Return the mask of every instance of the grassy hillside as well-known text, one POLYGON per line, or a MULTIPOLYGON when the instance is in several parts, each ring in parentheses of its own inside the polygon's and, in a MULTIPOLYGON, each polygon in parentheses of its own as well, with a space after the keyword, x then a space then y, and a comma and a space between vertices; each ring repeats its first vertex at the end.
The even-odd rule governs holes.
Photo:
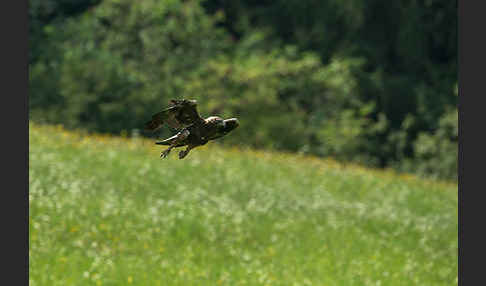
POLYGON ((458 214, 457 201, 457 185, 421 180, 411 176, 399 176, 391 172, 369 170, 355 166, 343 166, 331 161, 287 154, 221 149, 213 144, 194 150, 183 160, 178 160, 176 151, 166 160, 159 159, 161 148, 149 140, 83 135, 66 131, 61 128, 40 126, 31 123, 29 127, 29 205, 29 263, 30 285, 262 285, 457 285, 458 214))

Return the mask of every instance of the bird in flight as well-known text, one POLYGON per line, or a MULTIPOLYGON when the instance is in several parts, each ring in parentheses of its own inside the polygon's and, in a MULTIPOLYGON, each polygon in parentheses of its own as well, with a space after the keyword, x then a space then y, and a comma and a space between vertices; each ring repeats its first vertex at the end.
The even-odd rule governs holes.
POLYGON ((167 157, 173 148, 187 146, 187 148, 179 152, 179 160, 187 156, 191 149, 204 145, 210 141, 224 136, 239 126, 237 118, 223 119, 217 116, 213 116, 203 119, 198 113, 196 100, 191 100, 184 99, 180 100, 171 100, 168 108, 152 116, 152 120, 145 124, 145 130, 153 132, 161 128, 165 123, 170 127, 177 130, 178 134, 154 144, 170 146, 160 154, 162 158, 167 157))

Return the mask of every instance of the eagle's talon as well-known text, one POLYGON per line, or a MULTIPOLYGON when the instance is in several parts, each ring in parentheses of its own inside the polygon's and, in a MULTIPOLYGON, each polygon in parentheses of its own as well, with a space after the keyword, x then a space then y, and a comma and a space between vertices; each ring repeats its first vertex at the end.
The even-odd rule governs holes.
POLYGON ((169 154, 171 150, 169 149, 166 150, 162 152, 160 157, 162 158, 166 158, 169 154))
POLYGON ((183 150, 179 152, 179 159, 183 159, 188 153, 187 151, 183 150))

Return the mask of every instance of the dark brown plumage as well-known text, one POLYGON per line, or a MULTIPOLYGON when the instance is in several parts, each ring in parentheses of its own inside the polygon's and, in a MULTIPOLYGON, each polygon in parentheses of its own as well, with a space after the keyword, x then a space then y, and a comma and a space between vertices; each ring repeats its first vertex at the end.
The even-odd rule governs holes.
POLYGON ((145 130, 150 131, 155 131, 161 128, 165 123, 169 126, 179 131, 176 135, 156 143, 160 145, 167 145, 170 147, 161 153, 161 157, 165 158, 173 148, 187 146, 186 150, 179 151, 179 159, 183 159, 193 148, 204 145, 209 141, 224 136, 239 126, 238 120, 234 118, 224 120, 217 116, 212 116, 204 119, 197 113, 197 102, 194 100, 171 100, 168 108, 152 116, 152 120, 146 123, 145 130))

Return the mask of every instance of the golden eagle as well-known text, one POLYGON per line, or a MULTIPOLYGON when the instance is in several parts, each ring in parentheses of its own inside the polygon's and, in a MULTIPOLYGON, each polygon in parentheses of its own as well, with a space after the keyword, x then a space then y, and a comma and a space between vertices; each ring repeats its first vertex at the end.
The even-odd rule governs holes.
POLYGON ((179 152, 179 159, 183 159, 193 148, 204 145, 209 141, 224 136, 239 126, 239 122, 236 118, 232 118, 224 120, 217 116, 213 116, 203 119, 198 113, 196 100, 171 100, 168 108, 152 116, 152 120, 146 123, 145 128, 146 131, 155 131, 161 128, 164 123, 178 131, 176 135, 159 142, 154 143, 161 145, 169 145, 169 148, 161 153, 161 157, 164 158, 169 155, 171 149, 178 147, 187 146, 187 149, 179 152))

